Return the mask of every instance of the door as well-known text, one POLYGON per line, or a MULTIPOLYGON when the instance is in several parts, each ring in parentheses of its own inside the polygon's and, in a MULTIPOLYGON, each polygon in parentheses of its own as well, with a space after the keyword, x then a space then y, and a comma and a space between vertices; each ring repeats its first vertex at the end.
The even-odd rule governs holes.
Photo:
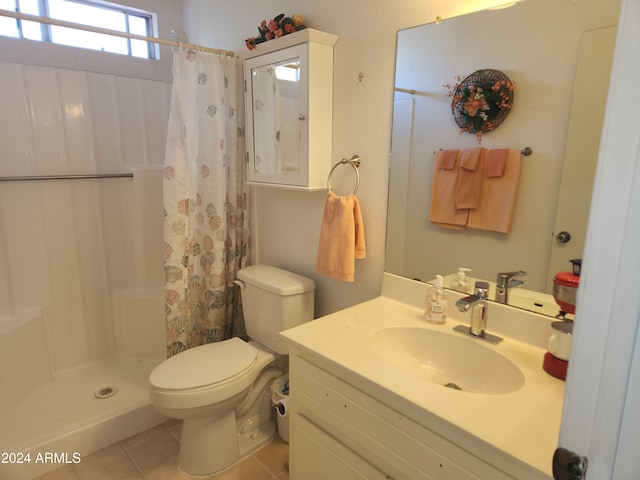
POLYGON ((552 242, 547 288, 547 292, 553 292, 553 277, 556 273, 571 270, 570 260, 583 257, 588 218, 603 123, 617 27, 611 27, 587 31, 582 34, 579 50, 569 126, 565 150, 565 156, 552 242), (566 231, 571 236, 563 235, 566 231))
POLYGON ((628 94, 637 88, 637 80, 640 76, 640 0, 623 0, 606 113, 588 229, 582 283, 580 288, 559 445, 588 459, 586 478, 590 480, 627 480, 640 478, 637 454, 640 441, 640 367, 640 298, 639 292, 640 252, 640 124, 636 118, 640 108, 640 97, 628 94))

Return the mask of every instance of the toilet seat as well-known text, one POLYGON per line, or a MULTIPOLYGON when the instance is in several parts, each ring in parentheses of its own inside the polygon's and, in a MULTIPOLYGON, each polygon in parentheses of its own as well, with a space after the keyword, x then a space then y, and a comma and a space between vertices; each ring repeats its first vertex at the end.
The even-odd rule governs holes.
POLYGON ((214 386, 234 377, 250 367, 256 361, 258 350, 250 344, 239 338, 235 337, 224 341, 198 346, 180 353, 166 360, 153 370, 149 378, 150 383, 154 389, 162 391, 182 391, 214 386))

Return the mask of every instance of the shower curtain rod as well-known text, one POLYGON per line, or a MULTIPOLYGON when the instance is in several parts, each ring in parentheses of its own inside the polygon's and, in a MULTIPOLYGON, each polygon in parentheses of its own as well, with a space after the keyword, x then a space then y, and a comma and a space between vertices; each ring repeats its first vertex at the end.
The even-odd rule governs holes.
POLYGON ((189 48, 190 49, 223 55, 231 57, 236 57, 233 52, 220 49, 216 49, 188 43, 183 43, 177 41, 139 35, 80 24, 40 16, 21 13, 8 10, 0 9, 0 16, 11 17, 19 20, 30 21, 63 27, 87 31, 91 32, 150 42, 168 46, 189 48))
POLYGON ((90 179, 115 178, 132 178, 134 177, 133 173, 118 173, 116 174, 91 174, 69 175, 51 175, 29 176, 14 176, 0 177, 0 182, 21 181, 56 180, 90 179))

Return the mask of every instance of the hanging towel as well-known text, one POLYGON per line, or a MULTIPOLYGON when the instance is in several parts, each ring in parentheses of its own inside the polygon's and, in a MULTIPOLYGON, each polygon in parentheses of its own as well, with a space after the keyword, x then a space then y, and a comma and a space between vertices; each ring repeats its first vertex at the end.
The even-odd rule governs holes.
POLYGON ((461 151, 460 165, 457 188, 456 205, 458 209, 473 209, 478 207, 480 200, 483 182, 486 154, 486 149, 478 147, 461 151))
POLYGON ((431 205, 429 216, 430 222, 443 228, 460 230, 465 228, 468 218, 469 211, 466 209, 459 210, 456 206, 456 196, 458 180, 460 152, 459 150, 440 150, 435 153, 431 205))
POLYGON ((468 224, 470 228, 493 231, 504 233, 509 233, 511 226, 519 184, 521 165, 521 150, 508 150, 505 160, 503 175, 494 177, 484 176, 482 190, 482 196, 477 208, 470 211, 468 224))
POLYGON ((459 151, 457 150, 441 150, 436 153, 436 163, 438 168, 444 170, 451 170, 455 168, 459 151))
POLYGON ((317 259, 317 272, 326 276, 348 282, 354 282, 355 266, 354 259, 363 259, 366 255, 364 228, 359 203, 355 195, 337 196, 334 192, 329 191, 326 198, 321 228, 317 259))
POLYGON ((492 149, 487 153, 487 157, 485 170, 485 174, 487 178, 503 177, 508 154, 510 150, 508 149, 492 149))

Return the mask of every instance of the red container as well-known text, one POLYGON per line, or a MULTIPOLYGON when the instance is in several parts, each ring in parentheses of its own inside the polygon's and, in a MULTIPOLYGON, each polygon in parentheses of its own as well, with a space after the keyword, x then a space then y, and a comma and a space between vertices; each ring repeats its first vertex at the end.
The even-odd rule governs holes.
POLYGON ((575 314, 575 309, 577 297, 577 292, 580 281, 580 276, 581 260, 571 260, 573 267, 573 272, 560 272, 554 277, 553 294, 555 300, 561 308, 562 312, 566 313, 575 314))
POLYGON ((562 360, 555 357, 549 352, 546 352, 544 356, 543 365, 543 369, 549 374, 553 376, 562 380, 566 380, 568 365, 568 361, 562 360))

